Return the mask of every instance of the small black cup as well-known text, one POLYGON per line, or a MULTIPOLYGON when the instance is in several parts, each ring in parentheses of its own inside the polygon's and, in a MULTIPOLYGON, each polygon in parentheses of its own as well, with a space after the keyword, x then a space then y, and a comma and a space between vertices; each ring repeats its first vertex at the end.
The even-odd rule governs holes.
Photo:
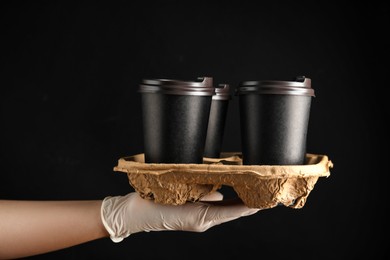
POLYGON ((225 123, 227 115, 229 100, 231 99, 230 88, 228 84, 220 84, 215 90, 215 95, 213 95, 212 100, 210 111, 207 133, 204 155, 205 157, 214 158, 220 158, 221 151, 224 133, 225 123))
POLYGON ((142 81, 139 88, 142 98, 142 110, 144 143, 144 154, 146 163, 203 163, 203 157, 212 97, 215 93, 212 78, 208 77, 204 77, 194 81, 187 81, 167 79, 146 79, 142 81))
POLYGON ((306 151, 306 143, 311 104, 311 100, 314 96, 314 91, 311 87, 311 79, 300 76, 294 81, 243 81, 236 90, 236 94, 239 98, 242 154, 244 165, 301 165, 305 163, 306 151))

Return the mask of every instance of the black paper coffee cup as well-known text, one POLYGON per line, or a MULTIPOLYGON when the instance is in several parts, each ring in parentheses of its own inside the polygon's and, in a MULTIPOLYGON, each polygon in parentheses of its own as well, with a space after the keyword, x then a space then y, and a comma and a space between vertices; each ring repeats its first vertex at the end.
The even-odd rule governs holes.
POLYGON ((212 78, 208 77, 199 78, 195 81, 187 81, 171 79, 146 79, 142 81, 139 88, 142 98, 142 112, 144 143, 144 154, 146 163, 203 163, 203 157, 212 97, 215 93, 212 78))
POLYGON ((301 76, 292 81, 243 81, 236 90, 239 99, 241 137, 243 164, 248 165, 301 165, 305 163, 307 134, 310 114, 311 100, 314 96, 314 91, 311 87, 311 79, 301 76))
POLYGON ((227 115, 229 100, 231 99, 230 88, 229 84, 221 84, 215 89, 215 93, 212 98, 207 132, 204 156, 211 158, 220 158, 224 134, 225 124, 226 119, 227 115))

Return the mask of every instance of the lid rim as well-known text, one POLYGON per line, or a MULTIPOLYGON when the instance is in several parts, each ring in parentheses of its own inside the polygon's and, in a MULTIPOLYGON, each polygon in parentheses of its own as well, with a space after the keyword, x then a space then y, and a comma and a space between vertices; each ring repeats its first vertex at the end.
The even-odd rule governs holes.
POLYGON ((198 77, 197 80, 199 81, 188 81, 172 79, 164 79, 166 78, 158 79, 143 79, 139 87, 138 92, 143 93, 157 93, 161 94, 184 95, 211 96, 215 94, 215 89, 213 86, 211 77, 198 77))
POLYGON ((296 95, 302 95, 311 96, 315 97, 315 92, 313 88, 311 88, 311 79, 303 76, 298 76, 296 81, 288 81, 272 80, 250 81, 244 81, 239 84, 238 88, 236 88, 235 93, 236 95, 253 94, 273 94, 296 95))
POLYGON ((215 92, 214 88, 182 88, 162 87, 152 86, 140 85, 140 87, 138 90, 139 93, 154 93, 158 94, 177 95, 188 95, 207 96, 212 96, 216 93, 215 92))

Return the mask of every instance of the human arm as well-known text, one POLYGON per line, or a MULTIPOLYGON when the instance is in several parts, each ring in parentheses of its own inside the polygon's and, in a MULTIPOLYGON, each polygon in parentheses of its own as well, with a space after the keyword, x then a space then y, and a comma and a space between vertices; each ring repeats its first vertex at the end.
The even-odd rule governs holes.
POLYGON ((102 201, 98 200, 72 201, 28 201, 6 200, 0 200, 0 259, 10 259, 39 254, 69 247, 86 242, 109 236, 102 223, 100 212, 102 201))

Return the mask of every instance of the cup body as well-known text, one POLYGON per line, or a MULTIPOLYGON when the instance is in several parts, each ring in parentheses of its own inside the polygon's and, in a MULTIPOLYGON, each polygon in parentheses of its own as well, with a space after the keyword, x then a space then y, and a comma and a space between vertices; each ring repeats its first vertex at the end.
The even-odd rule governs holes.
POLYGON ((200 78, 201 82, 194 82, 160 79, 162 80, 144 80, 140 86, 140 90, 142 103, 142 113, 144 141, 144 154, 146 163, 202 163, 212 98, 215 92, 212 83, 212 78, 200 78))
POLYGON ((286 81, 253 81, 243 82, 237 90, 237 94, 239 98, 241 141, 243 161, 243 165, 301 165, 305 163, 307 134, 311 103, 314 91, 311 87, 311 80, 304 77, 297 77, 297 81, 288 82, 286 81))
POLYGON ((228 109, 229 101, 231 98, 230 89, 229 85, 225 84, 220 84, 215 90, 216 93, 213 95, 212 100, 208 124, 204 155, 205 157, 214 158, 220 158, 223 140, 226 120, 228 109))

